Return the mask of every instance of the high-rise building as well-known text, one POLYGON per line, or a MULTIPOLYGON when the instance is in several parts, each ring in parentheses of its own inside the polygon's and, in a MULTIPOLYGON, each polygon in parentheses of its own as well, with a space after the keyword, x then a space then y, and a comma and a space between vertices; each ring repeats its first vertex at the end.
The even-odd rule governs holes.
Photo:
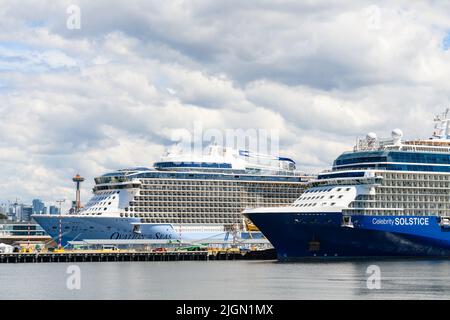
POLYGON ((33 213, 33 207, 28 205, 21 205, 20 210, 20 220, 23 221, 29 221, 31 220, 31 216, 33 213))
POLYGON ((13 202, 15 203, 11 203, 8 210, 8 220, 15 221, 18 219, 19 215, 18 216, 19 210, 20 210, 18 206, 19 206, 17 202, 13 202))
POLYGON ((3 203, 2 205, 1 203, 0 210, 0 219, 7 219, 8 215, 8 208, 7 204, 3 203))
POLYGON ((7 213, 7 210, 6 203, 5 205, 4 203, 0 205, 0 214, 5 215, 6 217, 7 213))
POLYGON ((13 220, 14 214, 14 208, 10 206, 9 206, 7 210, 7 214, 8 220, 13 220))
POLYGON ((34 199, 32 202, 32 213, 35 214, 42 214, 45 206, 43 202, 39 199, 34 199))
POLYGON ((56 206, 52 205, 49 208, 49 214, 54 215, 55 215, 59 214, 59 210, 56 206))
POLYGON ((75 201, 72 201, 70 211, 69 209, 69 213, 73 213, 77 212, 77 203, 79 202, 75 201))

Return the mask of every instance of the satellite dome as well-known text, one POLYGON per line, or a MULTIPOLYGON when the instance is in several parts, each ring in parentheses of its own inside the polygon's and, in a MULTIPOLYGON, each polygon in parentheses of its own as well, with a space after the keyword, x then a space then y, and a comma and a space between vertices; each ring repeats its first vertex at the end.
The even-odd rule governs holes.
POLYGON ((376 133, 372 132, 369 132, 366 136, 367 140, 376 140, 377 138, 377 137, 376 133))
POLYGON ((392 130, 392 138, 396 139, 396 138, 398 139, 402 137, 403 135, 403 133, 401 129, 395 128, 397 129, 392 130))

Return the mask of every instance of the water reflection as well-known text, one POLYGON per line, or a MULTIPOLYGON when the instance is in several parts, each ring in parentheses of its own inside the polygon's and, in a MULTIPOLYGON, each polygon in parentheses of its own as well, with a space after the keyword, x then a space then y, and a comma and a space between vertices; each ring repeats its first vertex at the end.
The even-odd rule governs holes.
POLYGON ((32 264, 0 265, 0 299, 235 299, 450 299, 450 261, 411 261, 375 261, 353 261, 280 263, 273 261, 150 262, 94 263, 79 264, 81 271, 81 290, 68 290, 66 286, 67 275, 65 270, 69 264, 32 264), (367 286, 367 269, 368 265, 377 265, 381 272, 381 290, 370 290, 367 286))

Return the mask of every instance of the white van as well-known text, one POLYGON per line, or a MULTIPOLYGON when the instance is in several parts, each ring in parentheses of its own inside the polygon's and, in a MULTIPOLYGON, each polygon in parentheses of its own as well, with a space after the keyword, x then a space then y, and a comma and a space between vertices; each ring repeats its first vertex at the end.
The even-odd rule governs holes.
POLYGON ((1 253, 6 254, 13 253, 14 247, 3 243, 0 243, 0 255, 1 253))

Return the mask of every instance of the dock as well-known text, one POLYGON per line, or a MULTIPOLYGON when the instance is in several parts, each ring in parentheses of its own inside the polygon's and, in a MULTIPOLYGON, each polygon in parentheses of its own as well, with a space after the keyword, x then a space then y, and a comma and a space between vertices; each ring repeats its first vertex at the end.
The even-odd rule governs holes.
POLYGON ((225 251, 212 252, 208 251, 179 251, 157 252, 123 251, 118 251, 104 252, 83 250, 62 252, 16 253, 10 253, 0 254, 0 263, 71 263, 94 262, 129 262, 133 261, 137 262, 166 261, 206 261, 229 260, 269 260, 276 259, 276 255, 273 249, 268 250, 252 251, 245 252, 225 251))

